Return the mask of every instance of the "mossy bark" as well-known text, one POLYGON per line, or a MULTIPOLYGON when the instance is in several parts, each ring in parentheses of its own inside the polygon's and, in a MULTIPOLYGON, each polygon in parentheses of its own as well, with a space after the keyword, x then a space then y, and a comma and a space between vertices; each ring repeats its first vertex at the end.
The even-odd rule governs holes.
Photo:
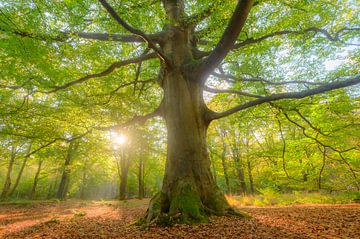
POLYGON ((167 159, 162 191, 153 198, 150 204, 146 217, 146 224, 156 223, 163 225, 168 225, 174 223, 189 223, 208 222, 208 215, 225 215, 233 211, 215 182, 210 170, 210 161, 207 149, 206 140, 206 134, 209 123, 207 119, 207 114, 208 110, 203 100, 201 85, 179 69, 164 69, 162 77, 162 85, 164 89, 163 116, 166 122, 168 137, 167 159))
POLYGON ((143 221, 148 225, 154 223, 166 225, 174 223, 189 223, 208 222, 208 215, 220 215, 235 214, 233 210, 216 184, 210 170, 210 161, 206 141, 206 135, 208 127, 211 121, 209 116, 211 112, 207 107, 203 98, 204 85, 206 76, 198 72, 196 65, 191 65, 194 60, 192 53, 192 29, 179 25, 168 25, 164 30, 167 34, 160 44, 162 50, 171 62, 162 62, 159 80, 164 92, 164 96, 161 108, 161 115, 165 120, 167 128, 167 158, 162 191, 152 199, 145 217, 143 221))

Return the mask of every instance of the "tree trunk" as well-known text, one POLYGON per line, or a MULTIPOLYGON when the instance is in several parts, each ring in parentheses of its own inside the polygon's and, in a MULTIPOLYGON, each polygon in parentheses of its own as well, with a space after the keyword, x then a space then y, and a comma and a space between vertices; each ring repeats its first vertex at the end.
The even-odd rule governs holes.
POLYGON ((165 119, 167 128, 167 156, 165 172, 163 183, 162 191, 153 198, 150 203, 146 218, 148 224, 154 221, 159 221, 162 215, 167 215, 175 219, 180 222, 196 222, 207 221, 207 215, 211 214, 222 215, 230 213, 234 213, 234 210, 230 207, 223 194, 214 181, 213 177, 210 170, 210 160, 208 154, 206 140, 206 134, 209 123, 206 119, 206 107, 202 97, 201 88, 198 83, 186 78, 183 74, 180 69, 172 69, 170 72, 163 68, 162 85, 164 92, 164 99, 162 105, 162 114, 165 119))
POLYGON ((122 200, 123 200, 126 198, 126 194, 127 182, 129 168, 128 157, 129 155, 124 152, 124 150, 121 151, 120 164, 120 169, 121 173, 120 178, 119 199, 122 200))
POLYGON ((254 186, 252 174, 251 163, 248 157, 247 159, 247 166, 249 179, 251 194, 254 194, 255 190, 254 191, 254 186))
POLYGON ((10 193, 9 192, 9 196, 12 196, 14 193, 19 183, 22 176, 23 171, 26 165, 27 161, 30 156, 29 154, 31 150, 32 144, 33 143, 30 143, 27 150, 26 156, 25 156, 19 172, 14 185, 10 193))
POLYGON ((210 161, 212 168, 212 172, 214 179, 215 184, 217 184, 217 177, 216 170, 215 161, 213 160, 213 156, 212 158, 210 153, 209 155, 210 161))
POLYGON ((68 189, 69 184, 70 164, 72 158, 77 148, 79 143, 77 142, 71 141, 73 142, 70 142, 69 146, 65 160, 64 164, 64 168, 61 179, 60 183, 56 196, 56 198, 61 199, 65 199, 68 189))
POLYGON ((144 165, 143 164, 143 160, 141 156, 140 155, 139 164, 138 181, 138 198, 141 199, 144 197, 144 191, 143 174, 143 169, 144 165))
POLYGON ((80 199, 85 199, 85 192, 87 177, 87 161, 85 161, 83 167, 83 171, 82 180, 80 192, 80 199))
POLYGON ((16 155, 16 148, 17 147, 13 146, 11 148, 11 153, 10 160, 8 166, 7 174, 5 180, 2 192, 0 197, 1 199, 5 199, 8 195, 9 189, 10 191, 11 183, 11 175, 16 155))
POLYGON ((242 166, 241 160, 238 148, 237 148, 236 144, 233 144, 232 150, 233 156, 234 161, 237 173, 238 180, 239 184, 239 194, 246 194, 246 185, 244 173, 242 166))
POLYGON ((225 140, 225 132, 223 130, 219 130, 220 136, 221 136, 222 144, 222 149, 221 160, 223 168, 223 170, 226 186, 226 192, 230 194, 231 194, 231 190, 228 173, 227 165, 226 160, 226 156, 227 146, 225 140))
MULTIPOLYGON (((38 167, 35 175, 33 184, 31 192, 29 196, 30 199, 34 199, 37 185, 39 180, 39 176, 40 174, 43 161, 44 160, 39 160, 38 167)), ((53 190, 48 190, 51 191, 53 190)))

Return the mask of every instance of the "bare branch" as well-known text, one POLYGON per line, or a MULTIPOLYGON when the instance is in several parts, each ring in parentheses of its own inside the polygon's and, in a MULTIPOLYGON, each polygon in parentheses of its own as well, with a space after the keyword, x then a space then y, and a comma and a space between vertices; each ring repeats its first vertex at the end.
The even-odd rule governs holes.
POLYGON ((170 62, 161 50, 162 49, 159 49, 151 39, 150 37, 140 30, 138 29, 136 29, 131 26, 121 18, 120 17, 112 7, 108 4, 106 0, 99 0, 100 2, 110 15, 123 27, 130 32, 140 37, 146 42, 148 43, 149 48, 153 49, 159 56, 161 59, 170 64, 170 62))
POLYGON ((212 71, 226 56, 231 49, 232 49, 235 42, 244 25, 249 13, 253 3, 253 0, 238 0, 238 3, 234 12, 220 40, 214 49, 208 57, 201 61, 199 68, 201 72, 212 71))
POLYGON ((218 93, 235 94, 245 96, 256 98, 262 98, 263 96, 253 94, 236 90, 226 89, 215 89, 205 85, 204 88, 205 91, 213 93, 218 93))
POLYGON ((265 83, 271 85, 280 85, 295 84, 299 84, 318 85, 324 85, 324 83, 320 83, 305 81, 287 81, 275 82, 264 79, 260 77, 246 78, 238 78, 234 76, 227 74, 221 74, 214 72, 210 74, 212 75, 225 80, 229 82, 230 83, 235 83, 236 81, 251 82, 260 82, 265 83))
POLYGON ((225 117, 242 110, 258 105, 265 103, 279 100, 284 99, 296 99, 305 98, 305 97, 322 93, 333 90, 350 86, 355 85, 360 83, 360 74, 349 79, 342 81, 330 83, 313 89, 297 92, 292 92, 275 94, 268 96, 252 101, 239 105, 233 108, 226 111, 220 113, 212 112, 210 116, 210 120, 213 120, 225 117))
POLYGON ((90 79, 95 78, 102 77, 107 75, 114 71, 117 68, 127 65, 141 62, 149 59, 156 58, 156 54, 154 53, 150 53, 150 54, 139 56, 139 57, 127 60, 121 61, 116 62, 111 65, 105 70, 99 73, 91 74, 85 76, 76 80, 70 82, 64 85, 61 86, 57 86, 51 87, 55 89, 45 92, 46 93, 52 93, 58 91, 58 90, 62 90, 77 84, 81 83, 90 79))

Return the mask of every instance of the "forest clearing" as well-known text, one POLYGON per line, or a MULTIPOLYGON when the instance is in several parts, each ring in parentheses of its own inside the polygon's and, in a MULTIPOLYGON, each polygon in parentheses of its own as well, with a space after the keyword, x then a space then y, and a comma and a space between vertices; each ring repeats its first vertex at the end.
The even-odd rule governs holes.
POLYGON ((279 206, 243 206, 239 208, 252 216, 248 220, 235 217, 212 217, 210 224, 189 225, 179 224, 172 227, 153 227, 148 230, 140 230, 137 226, 130 226, 143 215, 147 209, 149 200, 142 200, 132 199, 125 202, 111 201, 76 201, 37 203, 25 206, 13 205, 0 205, 0 237, 7 238, 106 238, 226 238, 331 238, 360 238, 360 204, 310 204, 279 206))

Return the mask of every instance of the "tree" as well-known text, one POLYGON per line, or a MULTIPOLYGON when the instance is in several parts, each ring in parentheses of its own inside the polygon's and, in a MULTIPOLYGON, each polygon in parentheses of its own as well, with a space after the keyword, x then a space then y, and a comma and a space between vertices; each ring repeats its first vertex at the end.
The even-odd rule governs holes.
MULTIPOLYGON (((281 81, 278 76, 273 79, 267 79, 263 77, 275 76, 257 57, 252 58, 251 51, 241 50, 281 36, 298 45, 296 38, 300 35, 315 36, 315 47, 306 49, 310 41, 303 43, 304 51, 309 55, 326 41, 333 42, 332 48, 341 44, 353 44, 358 20, 351 10, 336 7, 314 2, 297 3, 287 9, 287 14, 277 13, 278 22, 270 17, 260 17, 269 12, 283 11, 284 5, 276 2, 240 0, 235 4, 231 1, 217 1, 210 3, 202 1, 168 0, 145 2, 141 4, 132 4, 131 0, 121 5, 110 4, 105 0, 99 0, 108 15, 104 14, 95 2, 86 1, 80 6, 74 1, 66 5, 73 16, 68 19, 65 13, 60 13, 60 19, 50 24, 48 18, 53 18, 62 11, 58 8, 50 9, 34 4, 26 5, 19 3, 13 5, 24 14, 24 20, 19 19, 18 11, 7 6, 11 20, 5 19, 1 26, 7 37, 14 39, 28 38, 28 44, 34 45, 37 40, 50 42, 38 47, 36 54, 30 55, 19 53, 9 39, 9 49, 12 59, 21 59, 24 65, 17 66, 21 71, 15 72, 14 67, 6 70, 5 74, 10 72, 15 77, 19 75, 18 80, 11 80, 0 86, 4 89, 15 91, 21 89, 36 97, 54 94, 58 95, 57 104, 76 98, 82 102, 86 102, 93 92, 99 90, 101 94, 110 84, 105 83, 101 88, 95 83, 93 87, 70 91, 78 84, 86 85, 91 79, 103 77, 108 79, 117 68, 137 64, 134 81, 124 81, 109 93, 109 102, 112 96, 124 87, 131 86, 141 95, 146 85, 155 81, 139 79, 141 75, 148 76, 158 71, 157 81, 163 93, 158 107, 151 113, 141 116, 136 116, 129 121, 111 125, 113 121, 123 119, 109 116, 112 120, 98 122, 92 125, 92 130, 110 130, 123 128, 135 123, 142 123, 155 116, 161 116, 165 121, 167 129, 167 158, 162 190, 151 201, 146 217, 146 223, 156 222, 162 215, 169 215, 183 222, 197 222, 206 221, 208 215, 223 215, 236 213, 215 183, 211 173, 206 141, 206 132, 211 122, 255 106, 284 99, 298 99, 358 84, 360 79, 356 69, 349 69, 342 71, 340 79, 319 81, 319 76, 312 80, 293 80, 281 81), (207 107, 203 91, 224 94, 234 94, 245 97, 238 104, 221 112, 215 112, 207 107), (84 39, 107 41, 106 50, 106 62, 114 58, 114 54, 129 55, 135 58, 116 61, 106 67, 100 65, 95 51, 100 51, 100 45, 93 45, 86 50, 87 43, 84 39), (225 80, 237 89, 215 89, 208 84, 213 77, 225 80), (89 69, 98 72, 85 75, 71 81, 64 81, 61 67, 71 76, 79 75, 76 70, 84 71, 89 69), (120 31, 115 21, 131 35, 99 33, 93 31, 120 31), (134 16, 127 16, 130 23, 124 20, 124 10, 130 10, 134 16), (25 73, 22 67, 30 64, 31 75, 25 73), (156 33, 147 34, 140 30, 140 26, 150 31, 161 31, 156 33), (348 22, 342 22, 342 17, 351 12, 348 22), (31 25, 45 25, 43 29, 37 30, 31 25), (311 18, 315 26, 308 26, 306 20, 311 18), (32 22, 21 29, 22 24, 16 25, 20 22, 32 22), (52 59, 45 57, 42 53, 55 55, 52 59), (32 78, 32 74, 35 79, 29 82, 23 78, 32 78), (65 45, 75 38, 81 40, 65 45), (278 30, 273 24, 286 28, 278 30), (148 9, 150 13, 146 15, 142 9, 148 9), (62 59, 69 51, 74 51, 68 56, 62 59), (335 19, 335 26, 329 24, 335 19), (114 21, 106 19, 110 15, 114 21), (334 11, 340 15, 334 17, 334 11), (331 32, 325 29, 331 26, 331 32), (269 73, 259 74, 263 70, 269 73), (107 126, 98 126, 104 122, 107 126), (258 26, 262 31, 255 31, 258 26), (98 18, 94 12, 101 14, 98 18), (91 32, 78 31, 84 29, 91 32), (89 60, 89 56, 97 59, 89 60), (147 67, 146 73, 141 72, 147 67), (248 16, 253 7, 254 11, 248 16), (296 26, 307 27, 300 29, 296 26), (155 63, 152 59, 160 60, 155 63)), ((274 60, 282 54, 273 52, 273 48, 265 44, 262 51, 274 60)), ((145 102, 134 101, 146 108, 151 108, 157 101, 152 98, 145 102)), ((98 107, 88 107, 87 113, 97 110, 102 110, 98 107)), ((276 66, 279 62, 269 60, 267 63, 276 66)), ((125 71, 121 75, 126 79, 130 77, 125 71)), ((157 94, 147 94, 152 97, 161 95, 160 89, 157 94)), ((135 105, 131 112, 139 113, 135 105)), ((312 67, 319 67, 315 64, 308 67, 310 72, 312 67)), ((305 75, 314 76, 313 72, 305 75)), ((325 56, 332 52, 324 52, 325 56)))

